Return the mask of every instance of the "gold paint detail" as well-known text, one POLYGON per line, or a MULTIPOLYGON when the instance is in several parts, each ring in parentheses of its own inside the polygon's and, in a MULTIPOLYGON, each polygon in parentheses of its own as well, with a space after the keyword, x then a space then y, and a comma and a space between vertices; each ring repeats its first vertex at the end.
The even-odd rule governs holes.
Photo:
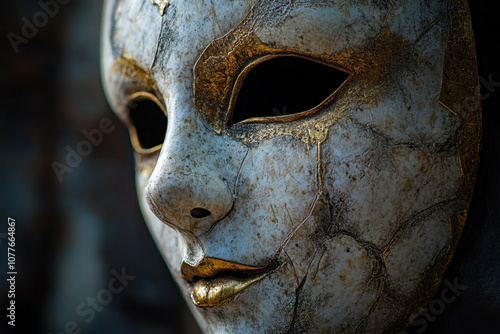
MULTIPOLYGON (((161 149, 163 145, 161 144, 151 148, 146 149, 142 147, 139 141, 136 128, 131 123, 128 127, 131 140, 134 150, 138 153, 144 155, 150 155, 157 152, 161 149)), ((167 116, 167 112, 165 107, 158 98, 154 95, 150 93, 146 92, 136 92, 129 97, 129 105, 133 103, 138 99, 147 99, 152 101, 156 103, 163 112, 166 118, 167 116)))
MULTIPOLYGON (((224 122, 226 125, 231 123, 232 113, 234 110, 236 103, 237 97, 242 86, 245 78, 250 71, 259 64, 267 60, 274 58, 295 56, 296 57, 302 58, 314 61, 316 60, 309 57, 305 57, 299 54, 282 54, 278 53, 273 55, 261 57, 243 69, 236 79, 234 85, 229 102, 228 112, 226 114, 224 122)), ((284 115, 272 117, 256 117, 247 119, 239 122, 238 124, 263 123, 288 122, 294 121, 312 114, 323 108, 325 104, 327 104, 333 100, 340 88, 339 88, 318 105, 308 110, 302 112, 289 115, 284 115)), ((322 61, 316 61, 319 63, 324 65, 333 67, 343 71, 348 72, 344 69, 340 69, 322 61)), ((345 85, 345 81, 341 86, 345 85)))
POLYGON ((219 306, 228 303, 239 293, 251 285, 264 278, 269 272, 277 267, 277 263, 274 258, 264 266, 256 267, 216 258, 205 257, 194 266, 183 261, 181 268, 182 277, 191 284, 190 292, 193 303, 199 307, 210 307, 219 306), (220 278, 215 276, 220 274, 220 278))
POLYGON ((135 169, 137 174, 150 175, 153 171, 156 165, 159 155, 159 151, 156 151, 156 152, 146 155, 135 152, 135 165, 136 165, 135 169))
POLYGON ((232 125, 236 130, 227 132, 236 139, 244 142, 259 141, 281 135, 288 135, 298 138, 308 145, 318 143, 316 137, 310 138, 310 129, 325 133, 320 138, 325 137, 329 128, 338 120, 343 113, 337 108, 327 116, 320 117, 312 122, 306 122, 300 126, 289 127, 286 123, 301 118, 301 122, 315 115, 335 102, 335 96, 343 93, 352 76, 360 74, 379 77, 387 66, 387 60, 393 55, 409 44, 407 40, 395 36, 387 29, 373 38, 372 42, 368 46, 357 48, 347 48, 332 54, 316 54, 301 50, 273 44, 268 45, 262 42, 255 32, 256 28, 261 24, 262 16, 257 13, 258 9, 254 8, 241 23, 224 36, 211 42, 199 58, 194 68, 194 87, 195 105, 197 113, 219 135, 229 127, 237 95, 245 77, 254 66, 260 62, 270 58, 284 56, 294 56, 309 59, 333 67, 351 74, 350 78, 331 96, 317 107, 302 114, 291 115, 283 117, 261 118, 250 119, 245 122, 232 125), (248 127, 240 128, 244 125, 250 126, 261 125, 272 121, 274 126, 260 127, 258 131, 248 131, 248 127), (260 124, 244 124, 246 123, 262 123, 260 124))
POLYGON ((139 91, 148 92, 157 97, 161 101, 161 92, 150 70, 146 70, 132 57, 124 53, 121 57, 115 60, 111 67, 111 72, 113 75, 113 80, 117 81, 115 86, 124 96, 122 95, 123 101, 128 101, 128 97, 139 91))
POLYGON ((172 0, 151 0, 151 2, 153 5, 157 5, 159 10, 160 15, 163 16, 166 8, 170 5, 170 1, 172 0))
POLYGON ((124 123, 128 127, 132 144, 136 153, 136 163, 138 172, 151 171, 156 162, 158 152, 161 147, 156 147, 149 149, 142 149, 138 142, 135 129, 128 116, 128 108, 131 102, 138 97, 142 97, 150 99, 156 103, 163 111, 167 115, 166 108, 161 98, 163 96, 150 70, 146 70, 140 66, 138 62, 129 55, 125 54, 115 60, 111 67, 112 79, 115 83, 112 87, 116 87, 116 94, 120 97, 116 100, 120 105, 115 106, 115 112, 124 123))
POLYGON ((460 119, 462 123, 456 134, 456 140, 462 177, 461 182, 461 188, 459 194, 466 202, 470 201, 475 181, 475 177, 479 162, 479 157, 481 134, 481 113, 480 96, 475 48, 469 9, 466 0, 461 0, 454 3, 453 12, 450 16, 450 23, 443 67, 443 74, 439 99, 439 103, 460 119))
POLYGON ((239 293, 248 287, 264 278, 267 274, 263 274, 259 276, 242 279, 243 278, 223 277, 208 281, 203 279, 195 283, 194 287, 191 294, 191 297, 194 304, 199 307, 209 307, 220 306, 229 302, 235 298, 239 293))
MULTIPOLYGON (((421 286, 430 286, 432 291, 436 291, 442 279, 443 274, 457 248, 466 221, 468 208, 472 196, 479 160, 481 136, 481 113, 480 96, 475 48, 469 8, 466 0, 452 2, 448 35, 443 66, 443 72, 440 95, 438 101, 441 105, 458 118, 461 123, 455 134, 455 144, 457 148, 461 174, 460 187, 457 198, 457 207, 465 208, 451 217, 448 222, 452 238, 447 248, 442 253, 440 261, 435 261, 433 275, 428 277, 429 283, 422 282, 421 286)), ((426 295, 422 290, 421 295, 426 295)), ((430 300, 430 295, 426 301, 430 300)))
POLYGON ((259 267, 246 265, 231 261, 228 261, 216 258, 204 257, 198 264, 194 266, 185 262, 184 261, 181 267, 182 277, 187 280, 192 280, 195 276, 204 277, 211 277, 216 275, 221 272, 231 271, 251 275, 259 274, 270 271, 277 263, 273 260, 264 266, 259 267))

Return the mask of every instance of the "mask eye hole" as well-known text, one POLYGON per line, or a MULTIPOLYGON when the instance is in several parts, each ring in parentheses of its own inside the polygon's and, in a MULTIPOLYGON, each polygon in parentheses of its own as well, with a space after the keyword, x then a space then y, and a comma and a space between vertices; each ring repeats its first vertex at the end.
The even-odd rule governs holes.
POLYGON ((131 140, 135 150, 139 153, 145 154, 152 153, 160 149, 165 139, 168 122, 165 109, 157 97, 147 92, 134 93, 129 99, 128 110, 128 115, 130 123, 129 132, 130 130, 131 140))
POLYGON ((305 58, 292 56, 281 56, 263 61, 250 70, 243 82, 235 99, 234 107, 230 124, 241 123, 272 122, 290 121, 299 118, 301 113, 307 114, 320 105, 336 91, 348 78, 349 74, 338 69, 305 58))

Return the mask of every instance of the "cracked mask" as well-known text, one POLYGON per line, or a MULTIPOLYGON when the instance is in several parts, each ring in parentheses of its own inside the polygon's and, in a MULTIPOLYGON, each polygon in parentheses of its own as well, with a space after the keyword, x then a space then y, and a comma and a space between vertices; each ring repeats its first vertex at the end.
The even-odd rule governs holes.
POLYGON ((465 222, 478 162, 480 118, 475 52, 466 1, 384 1, 271 1, 237 0, 190 1, 109 0, 105 2, 102 47, 103 84, 112 107, 129 128, 136 155, 137 194, 149 229, 202 330, 207 333, 387 333, 403 330, 415 313, 430 301, 453 254, 465 222))

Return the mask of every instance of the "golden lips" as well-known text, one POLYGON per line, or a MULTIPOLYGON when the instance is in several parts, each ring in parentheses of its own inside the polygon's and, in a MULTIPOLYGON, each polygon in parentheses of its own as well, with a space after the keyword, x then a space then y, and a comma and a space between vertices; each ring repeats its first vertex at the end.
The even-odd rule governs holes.
POLYGON ((184 262, 181 268, 183 278, 191 284, 190 289, 192 302, 199 307, 210 307, 219 306, 227 303, 234 299, 239 293, 252 284, 259 281, 265 277, 272 268, 276 267, 276 262, 273 258, 266 266, 256 267, 223 260, 215 258, 205 258, 194 267, 184 262))

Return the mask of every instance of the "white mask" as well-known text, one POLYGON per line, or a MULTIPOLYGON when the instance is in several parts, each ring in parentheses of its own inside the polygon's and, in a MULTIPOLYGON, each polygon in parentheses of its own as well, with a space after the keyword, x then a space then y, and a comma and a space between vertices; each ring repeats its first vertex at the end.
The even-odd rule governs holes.
POLYGON ((147 224, 202 330, 207 333, 324 333, 373 333, 402 330, 415 312, 433 297, 459 240, 464 224, 477 170, 480 132, 480 114, 475 55, 468 9, 465 1, 372 0, 368 1, 263 1, 241 0, 194 1, 106 0, 102 47, 103 82, 110 103, 129 128, 136 153, 138 196, 147 224))

